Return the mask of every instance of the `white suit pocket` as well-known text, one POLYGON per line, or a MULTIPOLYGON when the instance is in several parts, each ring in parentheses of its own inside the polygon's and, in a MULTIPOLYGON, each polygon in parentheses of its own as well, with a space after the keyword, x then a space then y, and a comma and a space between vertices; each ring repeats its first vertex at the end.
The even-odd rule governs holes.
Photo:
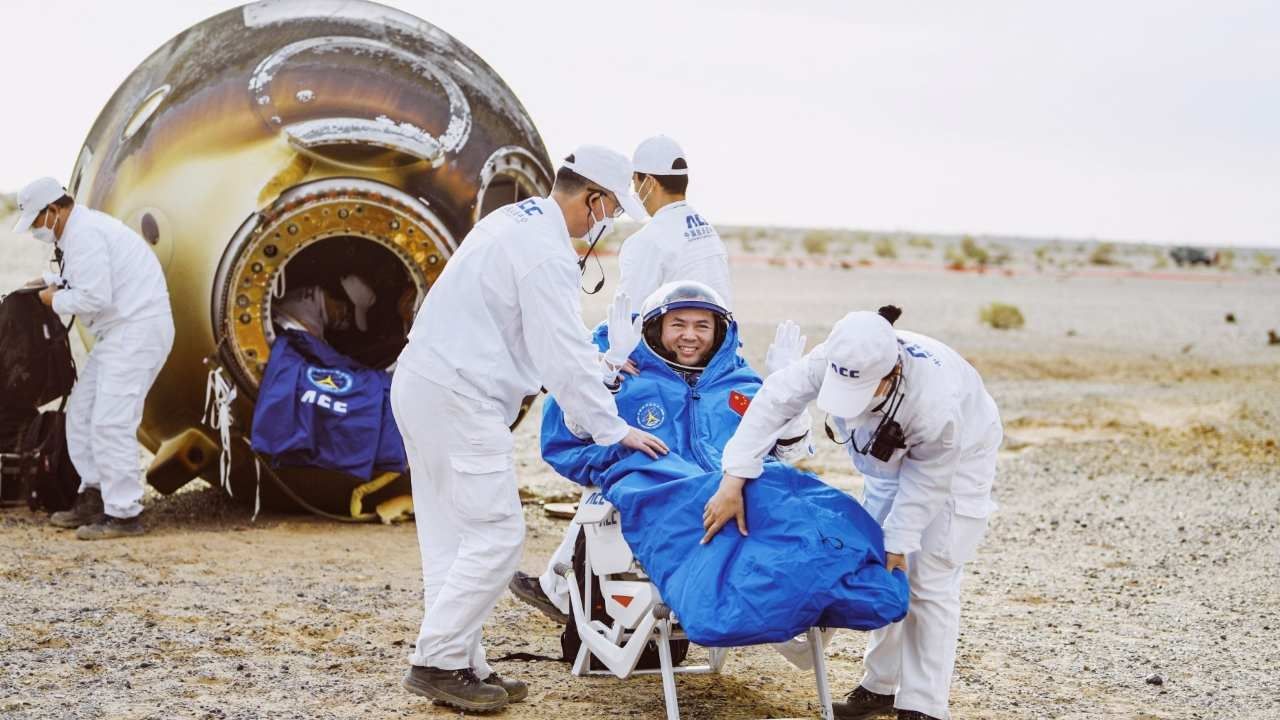
POLYGON ((953 566, 963 565, 974 558, 984 538, 988 523, 988 517, 972 517, 953 512, 948 513, 948 530, 940 535, 938 545, 930 550, 953 566))
POLYGON ((457 512, 464 521, 475 522, 495 522, 520 513, 521 509, 511 453, 505 452, 497 454, 471 455, 450 454, 450 464, 454 472, 452 492, 453 502, 457 512))

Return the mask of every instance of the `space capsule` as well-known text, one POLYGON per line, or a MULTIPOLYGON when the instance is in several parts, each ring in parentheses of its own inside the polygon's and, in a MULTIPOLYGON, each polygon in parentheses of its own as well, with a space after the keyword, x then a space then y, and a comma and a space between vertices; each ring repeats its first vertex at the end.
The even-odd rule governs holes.
POLYGON ((231 483, 244 486, 254 473, 247 441, 254 399, 273 343, 272 304, 291 286, 332 283, 342 274, 355 273, 369 280, 376 294, 365 334, 331 337, 332 346, 373 366, 387 367, 405 342, 405 316, 420 304, 461 240, 476 221, 494 208, 549 191, 553 171, 539 133, 513 92, 481 58, 442 30, 414 16, 373 3, 344 0, 265 0, 218 14, 182 32, 153 53, 125 80, 102 111, 83 145, 68 185, 77 201, 116 216, 140 233, 156 251, 168 281, 177 333, 174 349, 147 400, 139 439, 156 454, 147 479, 162 492, 171 492, 196 476, 216 477, 222 438, 206 424, 206 376, 219 366, 237 393, 231 409, 231 483))

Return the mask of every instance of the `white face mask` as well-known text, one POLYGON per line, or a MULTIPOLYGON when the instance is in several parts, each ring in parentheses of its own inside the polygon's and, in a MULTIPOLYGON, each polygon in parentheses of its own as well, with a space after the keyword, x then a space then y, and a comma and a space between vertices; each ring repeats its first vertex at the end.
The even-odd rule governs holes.
POLYGON ((36 226, 32 228, 31 232, 34 238, 39 241, 48 244, 53 244, 57 239, 53 229, 57 223, 57 215, 50 212, 49 216, 53 217, 53 225, 48 227, 44 226, 36 226))
POLYGON ((647 205, 647 200, 654 190, 651 186, 648 192, 640 193, 642 191, 652 178, 650 176, 646 176, 644 181, 642 181, 639 188, 637 188, 637 193, 642 204, 647 205))
POLYGON ((614 223, 614 218, 606 215, 604 207, 603 199, 598 198, 600 209, 600 216, 598 220, 595 208, 589 206, 589 215, 593 222, 592 227, 587 231, 586 239, 589 245, 593 245, 597 243, 612 231, 614 223))
POLYGON ((846 421, 850 430, 873 424, 878 424, 884 415, 880 412, 875 412, 874 409, 882 405, 888 398, 888 391, 883 394, 874 395, 866 409, 858 415, 846 421))

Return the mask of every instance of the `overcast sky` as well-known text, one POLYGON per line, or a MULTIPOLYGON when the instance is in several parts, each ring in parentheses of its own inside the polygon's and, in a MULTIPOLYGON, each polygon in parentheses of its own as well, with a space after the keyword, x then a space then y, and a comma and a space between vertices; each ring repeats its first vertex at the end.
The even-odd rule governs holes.
MULTIPOLYGON (((860 3, 845 0, 580 2, 397 0, 389 3, 435 23, 471 47, 502 75, 528 109, 555 159, 582 142, 604 143, 629 154, 638 140, 661 131, 682 142, 692 167, 690 199, 714 223, 819 226, 1280 246, 1280 3, 1171 0, 1051 3, 967 1, 860 3)), ((194 22, 239 3, 212 0, 84 2, 57 0, 6 0, 0 8, 0 63, 9 85, 2 118, 0 189, 11 191, 40 173, 65 178, 97 113, 129 71, 166 40, 194 22)))

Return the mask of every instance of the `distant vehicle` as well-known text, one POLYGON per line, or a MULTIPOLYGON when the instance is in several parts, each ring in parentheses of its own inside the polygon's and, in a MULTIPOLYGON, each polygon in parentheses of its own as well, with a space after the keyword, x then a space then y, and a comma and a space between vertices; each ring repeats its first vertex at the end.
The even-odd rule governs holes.
POLYGON ((1178 266, 1203 264, 1207 266, 1214 264, 1214 257, 1203 249, 1189 246, 1180 246, 1171 250, 1170 255, 1178 266))

